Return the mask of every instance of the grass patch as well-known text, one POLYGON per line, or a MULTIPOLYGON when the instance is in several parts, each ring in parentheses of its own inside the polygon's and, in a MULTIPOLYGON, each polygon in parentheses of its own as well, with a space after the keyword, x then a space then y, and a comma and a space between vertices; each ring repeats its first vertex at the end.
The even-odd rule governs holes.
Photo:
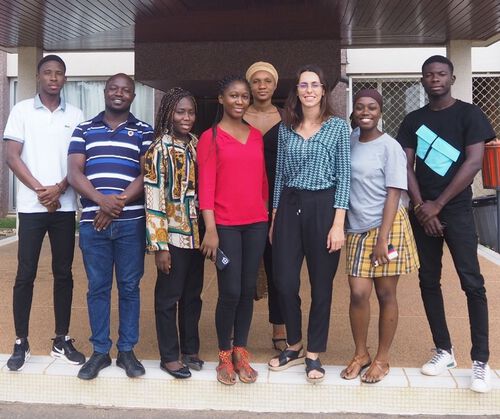
POLYGON ((4 218, 0 218, 0 228, 16 228, 16 217, 6 217, 4 218))

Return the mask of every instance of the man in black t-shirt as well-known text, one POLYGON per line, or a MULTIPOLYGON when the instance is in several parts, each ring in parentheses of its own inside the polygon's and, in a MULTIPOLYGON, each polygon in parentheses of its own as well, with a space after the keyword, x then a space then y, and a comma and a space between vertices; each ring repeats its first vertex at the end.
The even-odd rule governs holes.
POLYGON ((494 138, 495 134, 486 117, 477 106, 457 100, 451 96, 451 87, 455 80, 452 63, 445 56, 431 56, 423 63, 421 82, 429 98, 429 104, 407 115, 400 128, 397 138, 406 152, 408 164, 408 186, 413 209, 410 215, 421 264, 419 275, 421 294, 436 348, 436 353, 431 360, 422 366, 422 374, 437 375, 456 366, 452 345, 446 322, 442 292, 440 283, 443 242, 447 243, 467 299, 472 341, 472 374, 471 389, 478 392, 488 392, 491 388, 490 380, 488 330, 488 312, 486 294, 477 256, 477 240, 471 206, 472 200, 471 183, 481 167, 484 149, 484 143, 494 138))

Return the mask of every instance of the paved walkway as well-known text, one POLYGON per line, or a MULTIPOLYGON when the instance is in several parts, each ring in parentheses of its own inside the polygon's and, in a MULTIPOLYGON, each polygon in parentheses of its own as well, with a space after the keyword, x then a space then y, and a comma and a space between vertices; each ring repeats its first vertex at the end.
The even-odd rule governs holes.
MULTIPOLYGON (((431 354, 432 342, 419 293, 416 273, 401 277, 398 289, 400 312, 399 325, 392 349, 391 362, 392 367, 419 367, 431 354)), ((53 331, 52 278, 50 270, 50 252, 47 239, 43 247, 35 288, 30 325, 30 343, 33 354, 41 355, 49 354, 53 331)), ((470 368, 470 337, 465 296, 460 288, 458 278, 452 267, 451 257, 446 250, 444 258, 443 283, 448 322, 456 352, 459 368, 470 368)), ((348 316, 349 292, 343 258, 334 282, 334 297, 328 351, 320 357, 325 364, 336 365, 345 365, 352 355, 353 346, 348 316)), ((0 353, 7 354, 11 352, 14 338, 12 311, 12 290, 16 269, 17 241, 0 247, 0 294, 2 298, 0 302, 0 353)), ((154 323, 153 293, 156 276, 153 257, 146 256, 146 270, 141 287, 142 304, 141 315, 141 337, 136 349, 138 357, 151 360, 159 358, 154 323)), ((76 340, 76 346, 88 356, 92 352, 88 339, 89 329, 85 296, 87 283, 79 248, 75 250, 74 275, 75 282, 73 304, 71 334, 76 340)), ((208 361, 216 361, 217 349, 214 316, 217 294, 215 271, 211 263, 207 262, 204 288, 202 296, 204 303, 200 324, 201 338, 201 356, 208 361)), ((490 305, 490 320, 491 364, 493 368, 500 369, 500 307, 497 303, 500 299, 500 283, 499 266, 481 256, 480 261, 483 274, 485 278, 490 305)), ((249 343, 249 347, 255 361, 265 362, 275 353, 271 348, 271 329, 267 322, 267 299, 256 302, 249 343)), ((369 334, 369 345, 373 354, 376 348, 378 306, 372 298, 372 321, 369 334)), ((304 330, 307 323, 307 312, 309 307, 307 272, 304 267, 302 289, 304 312, 304 330)), ((113 340, 116 341, 117 319, 117 303, 115 286, 112 306, 113 340)), ((114 349, 112 356, 117 357, 114 349)))

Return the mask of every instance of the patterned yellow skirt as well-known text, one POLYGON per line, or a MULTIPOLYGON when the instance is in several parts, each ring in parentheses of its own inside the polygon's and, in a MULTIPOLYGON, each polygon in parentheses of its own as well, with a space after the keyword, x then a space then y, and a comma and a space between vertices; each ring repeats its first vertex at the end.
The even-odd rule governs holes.
POLYGON ((416 246, 413 235, 406 208, 402 207, 397 212, 389 237, 389 243, 393 245, 398 254, 397 258, 393 259, 389 263, 374 267, 369 256, 373 253, 379 232, 379 227, 375 228, 363 233, 347 233, 347 274, 351 276, 370 278, 393 276, 408 273, 418 269, 419 265, 419 261, 416 246))

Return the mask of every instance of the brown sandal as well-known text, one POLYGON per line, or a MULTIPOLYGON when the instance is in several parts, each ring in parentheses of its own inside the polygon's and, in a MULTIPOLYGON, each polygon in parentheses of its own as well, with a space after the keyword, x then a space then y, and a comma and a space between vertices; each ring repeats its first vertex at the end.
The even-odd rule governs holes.
POLYGON ((376 360, 375 359, 372 363, 371 367, 362 375, 361 380, 363 383, 370 384, 374 384, 381 381, 388 374, 390 370, 390 366, 389 363, 376 360), (367 377, 368 373, 372 370, 375 370, 373 369, 377 369, 382 373, 377 377, 373 377, 376 379, 368 381, 367 377))
POLYGON ((217 374, 217 380, 221 383, 227 385, 234 385, 236 382, 236 376, 233 365, 232 360, 232 356, 233 350, 219 350, 219 364, 216 368, 217 374))
POLYGON ((360 375, 361 371, 367 367, 371 365, 371 359, 368 353, 364 358, 356 354, 349 363, 347 367, 340 372, 340 377, 347 380, 351 380, 356 378, 360 375), (351 370, 351 373, 349 375, 348 370, 351 370))
POLYGON ((244 383, 253 383, 257 380, 258 372, 250 366, 249 361, 249 355, 247 350, 243 347, 239 347, 235 346, 233 349, 233 363, 235 372, 237 373, 240 380, 244 383))

